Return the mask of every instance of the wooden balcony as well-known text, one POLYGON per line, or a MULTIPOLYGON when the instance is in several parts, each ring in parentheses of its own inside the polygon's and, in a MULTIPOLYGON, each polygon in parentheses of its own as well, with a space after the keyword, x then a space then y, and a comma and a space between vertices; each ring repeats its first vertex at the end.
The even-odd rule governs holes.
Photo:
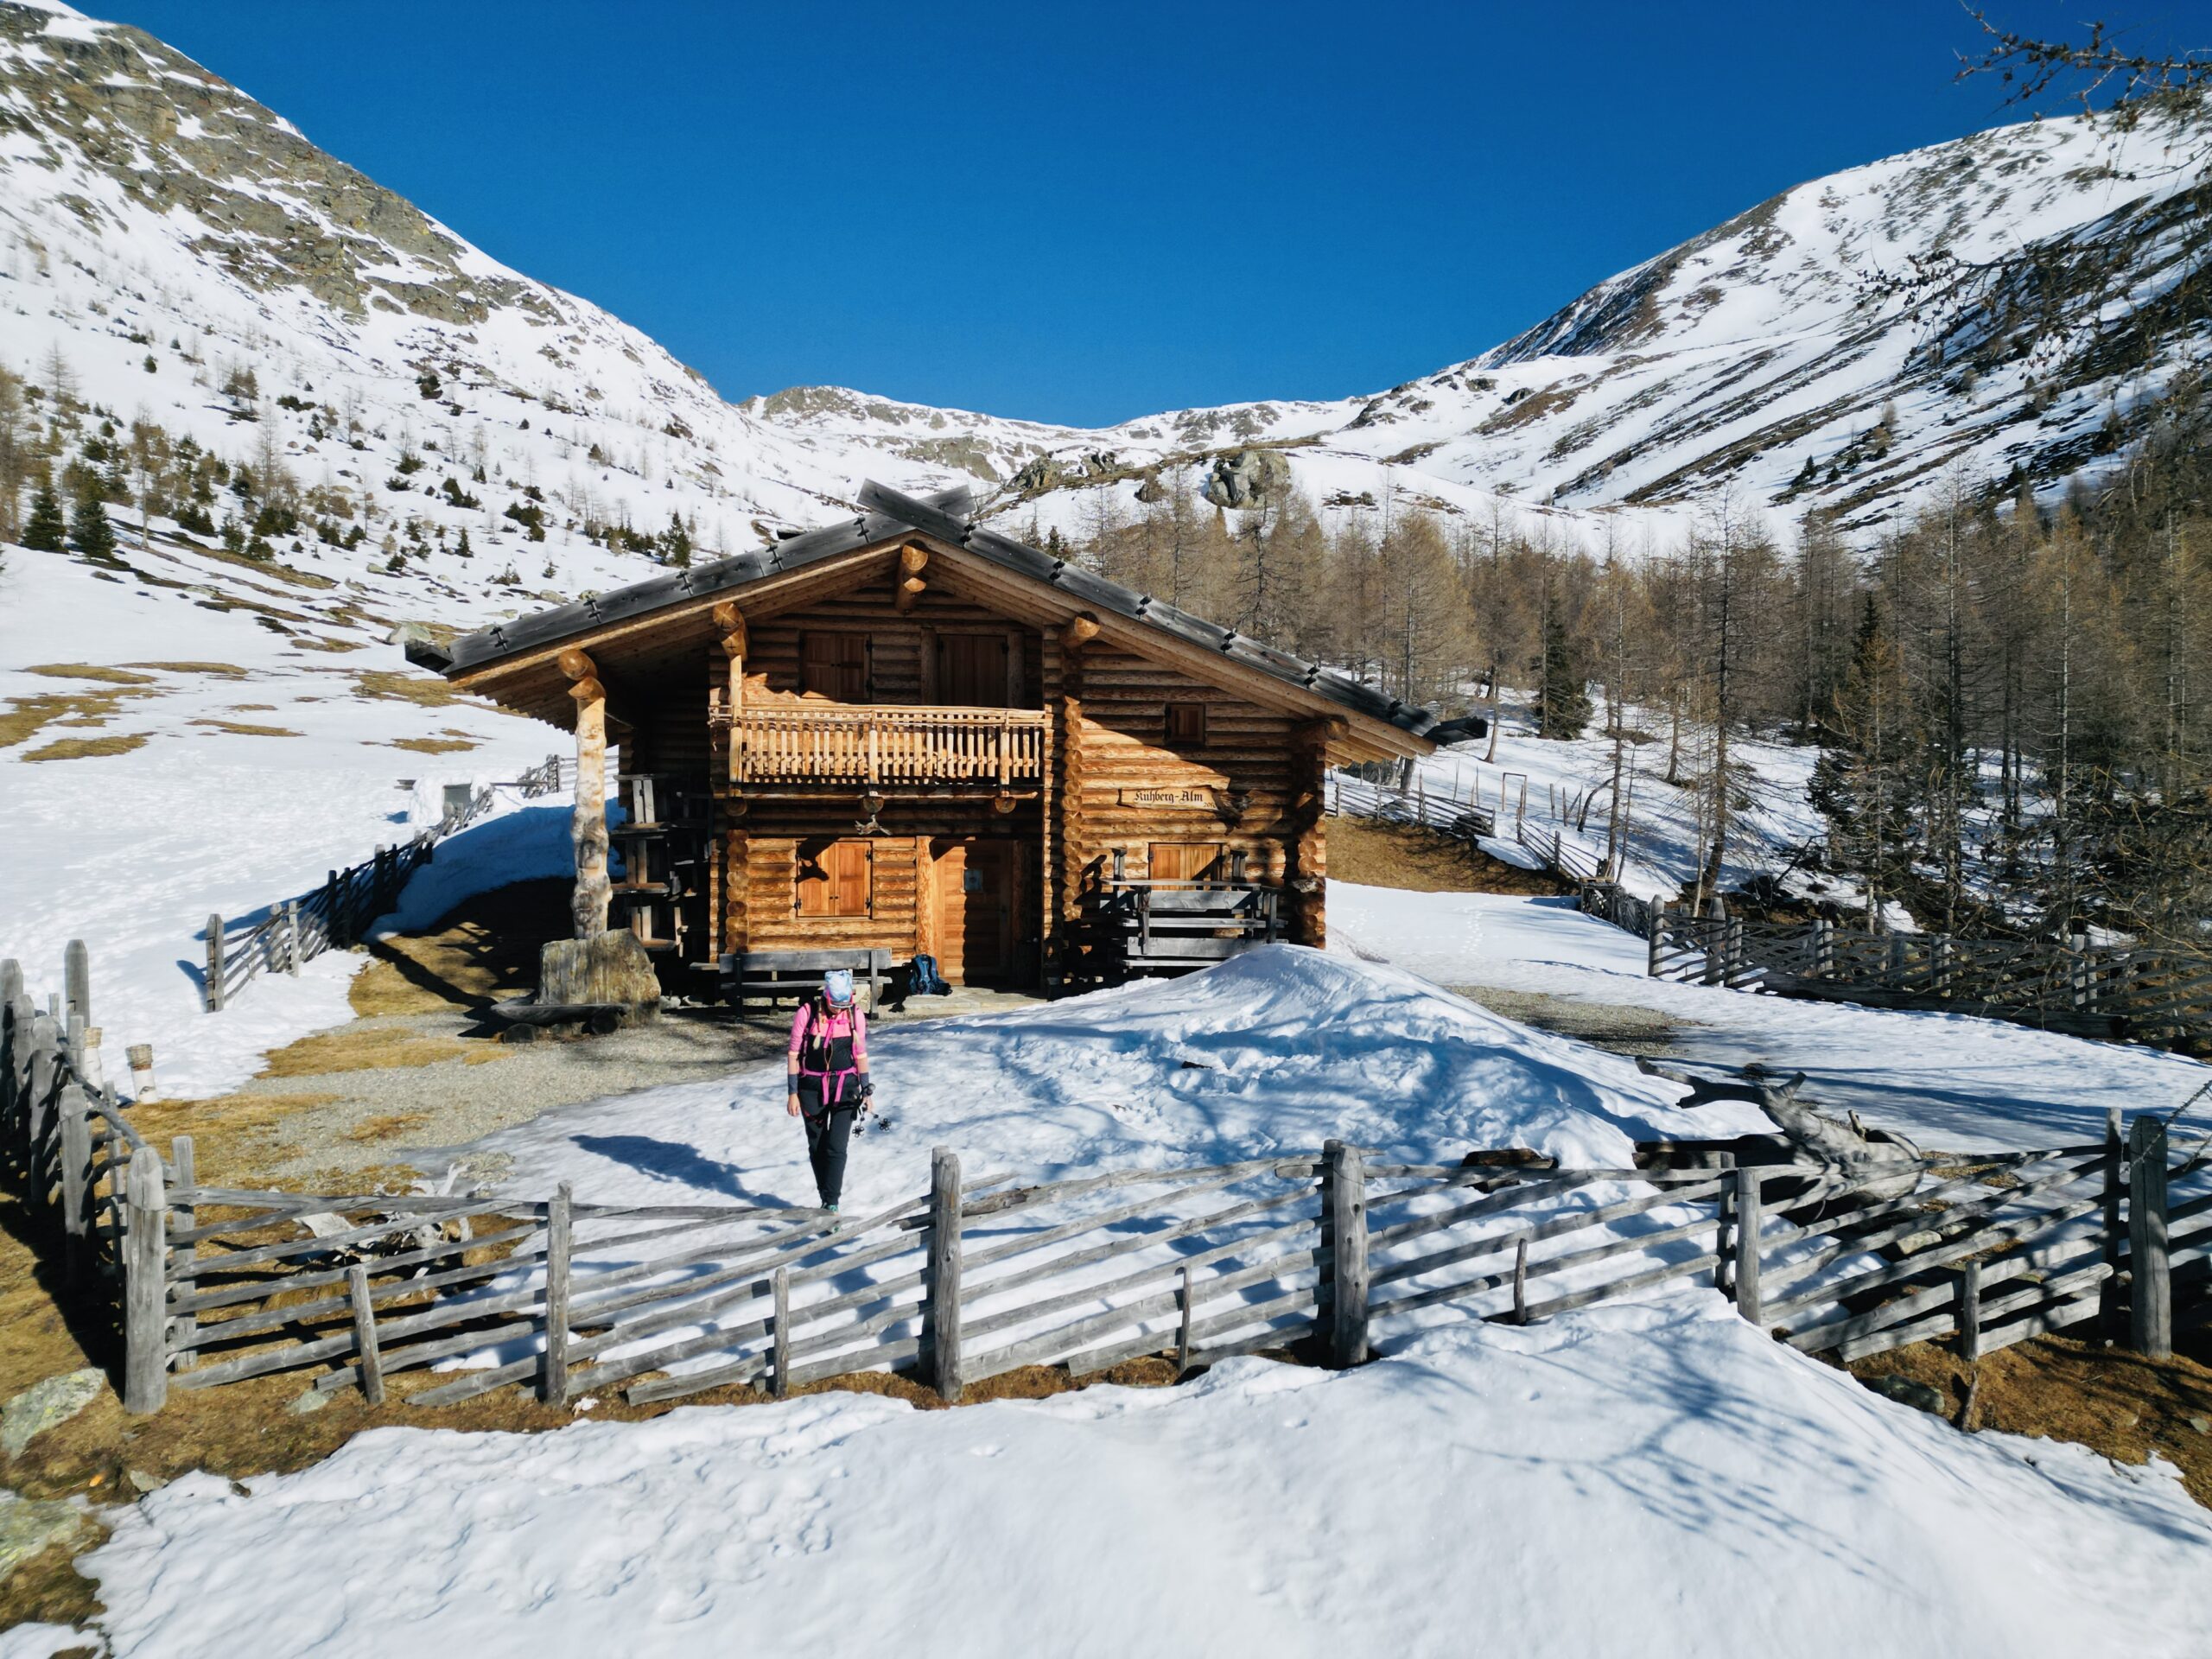
POLYGON ((733 781, 738 785, 866 788, 891 792, 944 789, 1031 790, 1042 786, 1049 716, 1042 710, 964 708, 830 704, 746 707, 737 719, 733 781))

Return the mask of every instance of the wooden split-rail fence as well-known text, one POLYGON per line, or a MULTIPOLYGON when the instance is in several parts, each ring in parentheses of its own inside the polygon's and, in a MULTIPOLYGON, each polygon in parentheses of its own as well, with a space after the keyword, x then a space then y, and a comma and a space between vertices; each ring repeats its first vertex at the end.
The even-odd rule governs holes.
POLYGON ((1342 770, 1331 773, 1329 803, 1331 811, 1421 825, 1449 837, 1471 843, 1484 838, 1510 841, 1535 858, 1541 867, 1570 885, 1598 881, 1605 872, 1605 855, 1559 824, 1529 817, 1525 778, 1517 804, 1502 787, 1497 808, 1484 804, 1478 790, 1465 796, 1428 788, 1426 779, 1417 772, 1403 787, 1398 787, 1342 770))
MULTIPOLYGON (((2125 1038, 2189 1050, 2212 1049, 2212 953, 2151 946, 2103 946, 2080 934, 2070 938, 1972 939, 1944 934, 1879 933, 1848 929, 1819 919, 1800 925, 1772 925, 1729 914, 1724 901, 1714 899, 1703 917, 1669 905, 1642 906, 1649 975, 1790 996, 1897 1008, 1942 1010, 1986 1016, 2102 1038, 2125 1038)), ((1584 908, 1631 926, 1640 912, 1586 888, 1584 908)))
POLYGON ((204 931, 206 950, 202 999, 208 1012, 221 1012, 258 975, 273 972, 296 974, 302 964, 329 950, 350 948, 378 918, 389 912, 413 873, 432 860, 436 844, 486 815, 494 805, 498 787, 514 788, 527 798, 557 793, 563 786, 562 758, 555 754, 507 785, 476 789, 466 801, 451 804, 438 822, 400 845, 377 848, 372 859, 343 870, 330 870, 323 885, 307 893, 269 906, 258 918, 242 923, 211 913, 204 931))
POLYGON ((2175 1202, 2164 1125, 2147 1116, 2094 1145, 1924 1163, 1910 1195, 1887 1196, 1893 1167, 1868 1177, 1795 1167, 1712 1167, 1559 1169, 1511 1151, 1429 1163, 1398 1162, 1344 1142, 1195 1167, 1114 1171, 1037 1184, 967 1171, 952 1150, 935 1153, 928 1189, 843 1222, 812 1209, 591 1203, 564 1187, 542 1200, 491 1194, 302 1194, 219 1185, 200 1173, 188 1140, 148 1145, 112 1088, 87 1072, 80 1034, 90 1013, 89 973, 73 946, 69 993, 41 1013, 13 962, 0 966, 0 1120, 9 1177, 37 1211, 57 1215, 73 1293, 109 1300, 123 1329, 126 1408, 157 1410, 170 1393, 308 1370, 319 1391, 354 1386, 376 1402, 398 1372, 442 1370, 407 1397, 430 1407, 517 1384, 556 1402, 617 1388, 641 1403, 741 1383, 776 1394, 850 1371, 909 1368, 945 1397, 1016 1368, 1051 1364, 1084 1374, 1159 1355, 1183 1371, 1236 1354, 1277 1351, 1343 1366, 1442 1312, 1523 1322, 1687 1281, 1717 1286, 1751 1320, 1802 1350, 1856 1358, 1908 1342, 1948 1338, 1972 1357, 2049 1330, 2098 1327, 2155 1355, 2171 1351, 2175 1327, 2212 1315, 2212 1194, 2191 1162, 2175 1202))

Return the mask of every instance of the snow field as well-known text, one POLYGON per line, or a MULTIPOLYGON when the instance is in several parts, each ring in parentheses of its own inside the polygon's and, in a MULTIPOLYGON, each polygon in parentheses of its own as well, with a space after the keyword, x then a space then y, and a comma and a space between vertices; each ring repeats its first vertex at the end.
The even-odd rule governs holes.
POLYGON ((2166 1468, 2121 1469, 2080 1447, 1956 1432, 1772 1344, 1709 1297, 1586 1312, 1529 1329, 1469 1325, 1426 1337, 1402 1356, 1340 1374, 1240 1359, 1172 1392, 1100 1387, 1079 1395, 925 1413, 880 1396, 824 1395, 763 1408, 685 1409, 639 1426, 588 1423, 536 1437, 374 1430, 309 1471, 244 1483, 189 1476, 122 1514, 112 1541, 92 1556, 114 1653, 133 1659, 218 1651, 249 1627, 270 1651, 378 1656, 410 1637, 485 1655, 713 1652, 1122 1655, 1160 1644, 1204 1653, 1637 1655, 2201 1655, 2199 1607, 2212 1582, 2212 1527, 2166 1468))

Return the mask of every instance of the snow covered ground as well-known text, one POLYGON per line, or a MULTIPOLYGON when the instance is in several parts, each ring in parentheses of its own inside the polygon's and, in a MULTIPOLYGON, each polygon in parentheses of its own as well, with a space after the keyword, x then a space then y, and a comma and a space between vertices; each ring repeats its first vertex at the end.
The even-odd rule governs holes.
MULTIPOLYGON (((2107 1110, 2171 1112, 2212 1076, 2204 1064, 2148 1048, 2097 1042, 1987 1020, 1936 1013, 1902 1013, 1789 1000, 1646 977, 1646 942, 1574 909, 1572 900, 1466 893, 1420 893, 1332 882, 1329 909, 1332 948, 1403 967, 1444 985, 1497 987, 1656 1010, 1683 1022, 1674 1046, 1688 1057, 1808 1072, 1808 1097, 1905 1131, 1934 1146, 1959 1150, 2048 1147, 2101 1139, 2107 1110)), ((2212 1115, 2202 1107, 2183 1124, 2201 1127, 2212 1115)))
MULTIPOLYGON (((2212 1524, 2167 1467, 2120 1468, 2076 1446, 1958 1433, 1755 1333, 1709 1288, 1687 1283, 1637 1303, 1578 1311, 1521 1331, 1457 1318, 1394 1338, 1377 1363, 1344 1375, 1237 1359, 1178 1390, 1118 1389, 931 1414, 867 1395, 681 1411, 645 1425, 580 1423, 539 1437, 378 1429, 309 1471, 244 1483, 188 1477, 117 1516, 112 1541, 90 1557, 118 1656, 203 1654, 251 1628, 272 1651, 364 1656, 429 1636, 487 1655, 801 1649, 826 1654, 1109 1654, 1166 1643, 1206 1653, 2077 1655, 2094 1643, 2145 1656, 2202 1654, 2201 1604, 2212 1589, 2212 1524)), ((872 1048, 890 1124, 856 1142, 852 1208, 918 1190, 932 1144, 1024 1174, 1192 1162, 1348 1135, 1397 1154, 1518 1141, 1581 1162, 1618 1162, 1634 1136, 1756 1125, 1747 1106, 1685 1110, 1626 1062, 1502 1020, 1394 967, 1278 946, 1188 980, 1129 988, 1023 1012, 885 1028, 872 1048)), ((567 1177, 594 1198, 805 1200, 808 1180, 774 1066, 553 1112, 478 1147, 506 1154, 515 1189, 567 1177)), ((1415 921, 1425 894, 1396 914, 1342 887, 1332 899, 1354 934, 1444 950, 1415 921)), ((1517 940, 1499 926, 1477 938, 1542 958, 1560 912, 1539 909, 1517 940)))

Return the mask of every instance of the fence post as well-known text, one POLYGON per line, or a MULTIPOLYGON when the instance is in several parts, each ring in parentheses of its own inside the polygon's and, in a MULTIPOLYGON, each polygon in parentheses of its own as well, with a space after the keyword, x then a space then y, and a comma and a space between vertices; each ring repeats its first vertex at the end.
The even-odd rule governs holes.
POLYGON ((285 972, 296 977, 301 966, 302 938, 298 901, 285 900, 283 908, 285 944, 285 972))
POLYGON ((772 1274, 773 1317, 771 1393, 778 1400, 787 1398, 790 1391, 789 1267, 779 1267, 772 1274))
POLYGON ((32 1023, 32 1046, 24 1110, 24 1166, 33 1202, 42 1207, 49 1194, 46 1162, 49 1136, 48 1122, 54 1106, 61 1050, 52 1014, 35 1015, 32 1023))
POLYGON ((210 913, 207 925, 207 957, 206 1005, 208 1012, 220 1012, 225 1006, 223 985, 225 960, 223 920, 219 914, 210 913))
POLYGON ((165 1402, 167 1389, 165 1279, 166 1216, 162 1166, 157 1151, 143 1146, 134 1154, 128 1169, 124 1263, 125 1410, 140 1415, 159 1410, 165 1402))
POLYGON ((1191 1270, 1185 1264, 1180 1269, 1178 1290, 1179 1324, 1176 1348, 1175 1373, 1177 1382, 1182 1381, 1188 1372, 1191 1363, 1193 1299, 1191 1270))
POLYGON ((1975 1259, 1966 1262, 1960 1274, 1957 1319, 1958 1331, 1957 1351, 1960 1358, 1971 1363, 1981 1358, 1981 1261, 1975 1259))
POLYGON ((1328 1306, 1325 1338, 1328 1363, 1341 1368, 1359 1364, 1368 1357, 1368 1312, 1370 1284, 1363 1154, 1357 1147, 1332 1138, 1323 1148, 1322 1201, 1325 1241, 1331 1255, 1328 1306))
POLYGON ((925 1371, 942 1400, 952 1404, 959 1400, 962 1389, 961 1320, 961 1171, 957 1154, 942 1146, 932 1150, 930 1225, 924 1321, 924 1351, 929 1362, 925 1371))
POLYGON ((2138 1116, 2130 1127, 2128 1147, 2130 1164, 2129 1209, 2131 1346, 2149 1358, 2166 1359, 2172 1354, 2172 1304, 2168 1242, 2166 1136, 2164 1122, 2148 1114, 2138 1116))
MULTIPOLYGON (((29 1034, 18 1027, 17 1004, 22 995, 22 977, 20 964, 14 959, 0 960, 0 1134, 13 1130, 20 1047, 29 1034)), ((0 1160, 4 1160, 4 1149, 0 1149, 0 1160)))
POLYGON ((1724 1175, 1716 1205, 1718 1222, 1714 1246, 1715 1263, 1713 1280, 1713 1288, 1733 1300, 1733 1259, 1737 1219, 1736 1203, 1737 1182, 1733 1166, 1724 1175))
POLYGON ((349 945, 346 919, 340 910, 340 891, 337 871, 332 870, 327 873, 325 887, 324 915, 327 937, 331 948, 344 949, 349 945))
POLYGON ((546 1340, 540 1379, 540 1399, 546 1403, 561 1403, 567 1396, 570 1256, 572 1243, 573 1185, 561 1182, 548 1207, 545 1282, 546 1340))
POLYGON ((81 1018, 88 1027, 92 1022, 92 993, 88 948, 83 939, 72 939, 65 948, 64 974, 66 988, 65 1008, 67 1014, 81 1018))
MULTIPOLYGON (((190 1201, 191 1192, 196 1185, 196 1166, 194 1142, 190 1135, 172 1138, 171 1160, 176 1174, 179 1193, 188 1200, 172 1207, 178 1232, 189 1232, 196 1224, 196 1205, 190 1201)), ((186 1369, 196 1362, 196 1336, 200 1316, 195 1309, 175 1315, 169 1322, 170 1343, 178 1367, 186 1369)), ((196 1292, 196 1244, 189 1242, 176 1245, 171 1275, 181 1297, 188 1298, 196 1292)))
POLYGON ((89 1255, 87 1190, 92 1153, 88 1098, 82 1086, 73 1083, 62 1089, 59 1103, 62 1216, 65 1231, 65 1273, 71 1283, 80 1283, 86 1277, 89 1255))
POLYGON ((2121 1274, 2126 1234, 2122 1208, 2125 1153, 2121 1109, 2116 1105, 2107 1109, 2102 1172, 2102 1197, 2103 1200, 2101 1257, 2110 1271, 2100 1286, 2099 1332, 2102 1340, 2111 1344, 2120 1339, 2124 1313, 2121 1274))
POLYGON ((1834 975, 1834 924, 1826 918, 1816 918, 1814 923, 1814 973, 1815 977, 1826 978, 1834 975))
POLYGON ((1710 898, 1707 906, 1703 982, 1707 985, 1725 984, 1726 976, 1726 948, 1727 924, 1726 902, 1716 893, 1710 898))
POLYGON ((353 1263, 347 1270, 347 1285, 356 1347, 356 1366, 359 1385, 365 1404, 372 1408, 383 1405, 385 1388, 381 1370, 380 1349, 365 1264, 353 1263))
POLYGON ((1739 1166, 1733 1173, 1735 1206, 1733 1250, 1735 1300, 1741 1316, 1755 1325, 1764 1325, 1760 1274, 1760 1248, 1762 1221, 1761 1174, 1758 1168, 1739 1166))

